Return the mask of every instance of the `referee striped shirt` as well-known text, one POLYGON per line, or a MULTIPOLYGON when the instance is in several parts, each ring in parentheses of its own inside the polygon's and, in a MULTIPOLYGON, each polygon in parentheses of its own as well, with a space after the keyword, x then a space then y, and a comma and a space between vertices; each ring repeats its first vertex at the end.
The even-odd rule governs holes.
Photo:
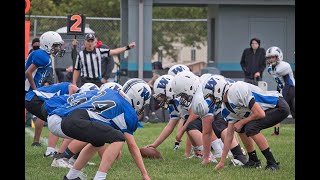
POLYGON ((77 56, 75 64, 75 68, 76 70, 80 70, 80 76, 83 77, 96 79, 102 76, 101 67, 101 62, 102 58, 109 57, 110 49, 102 48, 93 48, 95 49, 91 52, 86 51, 85 49, 79 52, 77 56))

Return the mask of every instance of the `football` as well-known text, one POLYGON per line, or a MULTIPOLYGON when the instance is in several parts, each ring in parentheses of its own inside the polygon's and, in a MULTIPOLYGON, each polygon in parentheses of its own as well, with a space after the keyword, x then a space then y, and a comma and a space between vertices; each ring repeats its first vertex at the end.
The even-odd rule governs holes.
POLYGON ((141 149, 140 147, 140 152, 142 157, 145 158, 158 159, 162 159, 162 156, 160 152, 156 149, 152 147, 142 147, 141 149))

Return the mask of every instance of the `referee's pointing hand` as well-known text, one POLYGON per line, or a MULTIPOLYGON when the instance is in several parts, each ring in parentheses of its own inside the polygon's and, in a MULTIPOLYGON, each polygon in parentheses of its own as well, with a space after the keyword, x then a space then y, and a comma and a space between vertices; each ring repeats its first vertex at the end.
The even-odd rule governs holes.
POLYGON ((135 42, 131 42, 129 45, 130 48, 134 48, 136 46, 135 42))

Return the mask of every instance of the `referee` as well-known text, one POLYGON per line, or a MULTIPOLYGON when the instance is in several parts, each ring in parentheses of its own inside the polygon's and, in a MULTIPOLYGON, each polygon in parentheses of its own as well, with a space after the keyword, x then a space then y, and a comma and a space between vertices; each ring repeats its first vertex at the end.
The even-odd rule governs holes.
POLYGON ((76 83, 80 75, 80 87, 84 84, 89 82, 95 84, 100 87, 102 83, 101 81, 102 75, 101 66, 101 62, 104 57, 108 57, 114 55, 120 54, 135 47, 135 42, 132 42, 128 45, 127 46, 114 49, 98 48, 95 47, 95 36, 92 34, 86 34, 85 39, 85 48, 78 53, 76 59, 73 73, 73 77, 72 84, 76 85, 76 83))

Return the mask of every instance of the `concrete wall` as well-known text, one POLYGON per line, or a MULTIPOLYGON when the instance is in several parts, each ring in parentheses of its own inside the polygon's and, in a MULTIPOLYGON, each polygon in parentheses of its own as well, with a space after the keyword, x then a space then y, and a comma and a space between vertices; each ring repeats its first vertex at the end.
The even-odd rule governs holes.
MULTIPOLYGON (((249 6, 245 5, 241 6, 227 5, 219 5, 218 9, 214 7, 212 10, 217 10, 215 24, 216 24, 215 31, 215 48, 214 50, 215 54, 214 59, 220 69, 228 71, 241 71, 240 62, 241 56, 244 49, 245 48, 249 47, 250 38, 257 37, 261 40, 261 47, 266 49, 271 46, 279 46, 283 51, 284 55, 284 59, 293 65, 294 61, 295 39, 295 10, 294 6, 249 6)), ((211 11, 211 7, 209 6, 209 12, 213 14, 211 11)))
MULTIPOLYGON (((239 80, 243 80, 243 73, 240 64, 241 56, 244 49, 250 47, 249 42, 251 38, 256 37, 261 40, 261 46, 267 50, 270 46, 277 46, 281 48, 284 54, 284 60, 290 63, 293 70, 295 70, 295 58, 294 54, 295 48, 295 6, 280 6, 234 5, 208 5, 208 20, 215 18, 215 31, 207 31, 210 32, 214 32, 214 34, 208 34, 208 40, 213 39, 215 42, 209 42, 208 53, 209 60, 214 60, 213 66, 217 67, 221 72, 222 75, 239 80), (214 35, 214 39, 210 37, 214 35), (211 52, 213 55, 209 56, 211 52)), ((269 76, 266 71, 263 74, 263 80, 268 83, 268 90, 276 90, 276 84, 270 75, 269 76)), ((208 22, 208 27, 210 27, 210 22, 208 22)))

